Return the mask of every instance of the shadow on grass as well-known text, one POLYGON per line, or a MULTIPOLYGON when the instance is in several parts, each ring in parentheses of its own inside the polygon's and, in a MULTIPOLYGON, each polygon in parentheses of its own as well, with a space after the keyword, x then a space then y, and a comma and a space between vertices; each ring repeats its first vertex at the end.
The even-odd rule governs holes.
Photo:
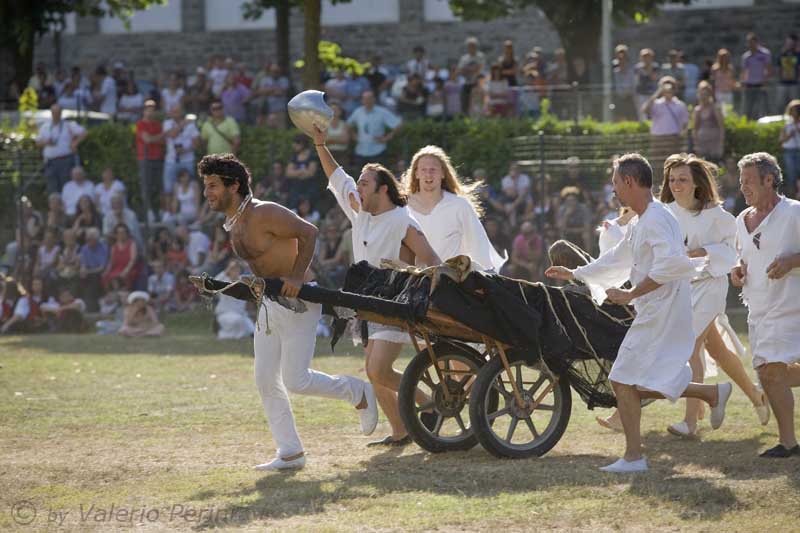
MULTIPOLYGON (((657 460, 648 473, 625 477, 599 472, 598 467, 616 459, 605 455, 559 455, 523 460, 498 460, 477 448, 470 451, 435 455, 422 452, 411 455, 397 456, 402 452, 392 450, 372 457, 362 463, 362 469, 335 477, 316 480, 301 479, 293 474, 271 474, 258 480, 254 487, 226 495, 236 500, 258 495, 257 500, 247 505, 231 506, 220 515, 237 524, 245 524, 254 520, 277 519, 325 512, 327 506, 337 506, 347 501, 399 493, 423 493, 419 496, 422 501, 427 493, 465 498, 486 498, 506 494, 534 494, 559 489, 600 489, 616 487, 621 483, 630 483, 629 492, 637 497, 671 503, 687 519, 714 521, 742 505, 731 488, 718 486, 702 477, 684 475, 676 471, 674 461, 657 460)), ((215 528, 224 525, 218 522, 205 521, 197 529, 215 528)), ((733 443, 731 447, 752 447, 754 443, 749 440, 733 443)), ((193 496, 201 501, 205 494, 199 493, 193 496)), ((705 467, 715 467, 713 459, 705 467)))

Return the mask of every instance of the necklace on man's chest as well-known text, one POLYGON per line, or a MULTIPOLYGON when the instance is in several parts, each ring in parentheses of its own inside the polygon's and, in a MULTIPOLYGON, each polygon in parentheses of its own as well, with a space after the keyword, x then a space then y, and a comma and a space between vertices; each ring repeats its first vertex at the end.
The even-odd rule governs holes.
POLYGON ((226 232, 230 232, 236 224, 252 198, 252 194, 248 194, 242 202, 235 213, 230 218, 226 218, 225 222, 223 223, 223 227, 226 232))

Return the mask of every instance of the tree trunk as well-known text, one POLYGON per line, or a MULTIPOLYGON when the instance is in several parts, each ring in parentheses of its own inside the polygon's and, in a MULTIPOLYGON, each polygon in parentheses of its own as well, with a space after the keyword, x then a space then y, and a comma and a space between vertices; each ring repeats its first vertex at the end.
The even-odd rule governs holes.
POLYGON ((290 29, 289 22, 291 6, 289 0, 281 0, 276 7, 276 52, 278 64, 285 75, 290 77, 291 73, 290 62, 290 29))
POLYGON ((23 46, 18 46, 13 50, 14 56, 14 67, 15 73, 14 78, 18 85, 20 93, 25 89, 33 72, 34 46, 35 39, 32 32, 27 39, 28 42, 23 46))
POLYGON ((314 89, 318 89, 320 84, 320 66, 318 49, 321 31, 321 0, 304 0, 304 63, 303 84, 305 90, 314 89))

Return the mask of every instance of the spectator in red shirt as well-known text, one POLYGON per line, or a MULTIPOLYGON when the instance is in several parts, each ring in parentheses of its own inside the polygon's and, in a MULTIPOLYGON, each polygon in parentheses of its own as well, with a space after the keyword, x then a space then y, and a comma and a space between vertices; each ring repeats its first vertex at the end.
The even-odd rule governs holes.
POLYGON ((515 278, 533 281, 538 280, 541 267, 541 260, 543 256, 543 242, 541 237, 537 234, 533 225, 530 221, 526 221, 521 225, 520 232, 515 238, 512 244, 510 275, 515 278))
POLYGON ((164 142, 165 135, 163 131, 161 121, 156 118, 156 101, 148 100, 144 103, 143 116, 136 124, 136 139, 137 157, 140 175, 147 185, 149 196, 160 194, 163 171, 165 147, 164 142))

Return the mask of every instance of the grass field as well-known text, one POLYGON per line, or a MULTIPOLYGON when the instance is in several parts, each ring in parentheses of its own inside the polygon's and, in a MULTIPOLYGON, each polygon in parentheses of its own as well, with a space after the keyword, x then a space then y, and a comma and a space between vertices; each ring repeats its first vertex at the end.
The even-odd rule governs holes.
MULTIPOLYGON (((496 459, 477 447, 469 452, 431 455, 413 445, 401 450, 383 451, 365 448, 354 410, 342 402, 306 397, 293 397, 294 412, 310 459, 305 470, 291 474, 260 474, 249 468, 272 457, 274 450, 252 376, 251 342, 215 341, 207 331, 208 317, 198 315, 173 319, 164 338, 131 341, 115 337, 75 336, 0 337, 0 530, 206 529, 332 531, 375 530, 485 530, 800 531, 800 460, 759 460, 756 452, 777 442, 774 422, 762 429, 742 392, 734 391, 725 425, 717 432, 707 428, 701 441, 683 441, 665 434, 665 425, 679 419, 681 406, 662 402, 646 409, 642 426, 652 471, 627 478, 596 470, 619 455, 623 437, 601 429, 575 394, 571 423, 558 445, 543 458, 515 461, 496 459)), ((315 367, 331 373, 363 375, 360 353, 347 342, 341 342, 335 355, 320 342, 315 367)), ((383 421, 375 435, 383 436, 389 427, 383 421)))

